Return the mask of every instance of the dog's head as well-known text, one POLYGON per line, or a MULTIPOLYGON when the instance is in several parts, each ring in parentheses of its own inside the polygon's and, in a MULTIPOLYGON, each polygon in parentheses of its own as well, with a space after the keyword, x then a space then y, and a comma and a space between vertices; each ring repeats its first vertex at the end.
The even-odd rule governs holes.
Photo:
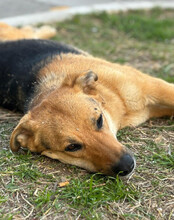
POLYGON ((98 96, 96 82, 98 78, 96 74, 92 72, 88 72, 74 80, 73 84, 69 85, 65 83, 62 87, 48 94, 46 98, 43 99, 41 103, 28 112, 21 120, 13 132, 11 138, 11 147, 12 151, 17 151, 21 147, 27 148, 33 152, 38 152, 54 159, 57 159, 63 162, 81 167, 93 172, 99 172, 110 175, 113 175, 121 172, 120 175, 127 175, 132 171, 135 165, 135 160, 124 146, 118 142, 115 136, 116 130, 115 126, 109 114, 105 108, 105 101, 102 97, 98 96))

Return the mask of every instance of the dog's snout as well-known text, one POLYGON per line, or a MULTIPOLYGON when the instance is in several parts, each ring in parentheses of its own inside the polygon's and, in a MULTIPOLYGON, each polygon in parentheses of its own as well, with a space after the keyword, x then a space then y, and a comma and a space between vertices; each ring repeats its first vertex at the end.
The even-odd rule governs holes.
POLYGON ((114 165, 112 169, 115 174, 119 174, 121 176, 125 176, 132 172, 135 166, 135 161, 134 157, 129 154, 125 153, 127 154, 125 154, 121 157, 119 162, 114 165))

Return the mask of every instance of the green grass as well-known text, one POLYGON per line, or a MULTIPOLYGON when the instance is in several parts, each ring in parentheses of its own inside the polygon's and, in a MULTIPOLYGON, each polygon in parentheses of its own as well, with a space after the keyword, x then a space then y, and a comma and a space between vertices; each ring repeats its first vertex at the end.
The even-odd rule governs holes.
POLYGON ((173 39, 174 33, 174 16, 169 17, 165 18, 161 9, 157 8, 155 8, 149 13, 146 11, 141 11, 143 10, 129 12, 128 14, 124 12, 121 12, 117 14, 110 14, 104 13, 99 15, 98 18, 102 17, 102 19, 104 22, 104 28, 106 24, 106 26, 112 28, 114 28, 127 34, 131 37, 135 38, 142 41, 147 40, 159 41, 163 42, 168 41, 173 39))
MULTIPOLYGON (((12 220, 13 219, 13 215, 9 214, 5 214, 1 215, 0 213, 0 219, 3 220, 12 220)), ((1 213, 1 209, 0 211, 1 213)))
POLYGON ((0 195, 0 204, 3 203, 7 201, 7 198, 3 196, 0 195))
MULTIPOLYGON (((81 37, 87 39, 92 42, 91 36, 88 35, 91 34, 96 37, 100 32, 102 35, 102 39, 109 40, 113 31, 117 31, 120 35, 124 33, 130 38, 134 38, 141 41, 150 41, 167 43, 171 40, 173 40, 174 32, 174 16, 172 10, 166 10, 165 15, 160 8, 156 8, 149 11, 145 11, 141 10, 137 11, 130 11, 129 13, 121 12, 116 14, 112 13, 108 14, 109 13, 103 13, 93 14, 89 16, 87 15, 82 16, 78 15, 68 22, 58 23, 58 27, 59 29, 63 27, 65 32, 70 33, 76 34, 80 37, 77 39, 73 39, 78 41, 81 37), (93 23, 89 22, 90 19, 93 19, 93 23), (78 29, 78 32, 74 32, 78 29)), ((110 43, 106 41, 105 45, 101 45, 102 47, 110 43)), ((61 38, 61 36, 57 36, 56 38, 61 38)))
POLYGON ((45 204, 49 203, 56 208, 60 210, 60 201, 64 203, 68 203, 70 208, 78 210, 79 214, 87 219, 92 219, 93 217, 98 215, 96 209, 103 205, 107 207, 111 202, 124 200, 133 203, 137 199, 139 194, 136 188, 133 184, 127 185, 121 180, 117 177, 115 178, 103 177, 97 174, 88 176, 82 179, 72 179, 67 187, 61 188, 55 191, 49 190, 47 188, 40 192, 34 202, 37 208, 39 208, 45 204))
POLYGON ((169 154, 165 152, 161 152, 159 153, 155 153, 154 152, 153 159, 155 162, 156 163, 160 164, 160 165, 165 167, 174 169, 174 152, 173 152, 170 154, 169 154))
POLYGON ((60 198, 66 199, 73 208, 77 208, 77 207, 81 210, 82 210, 81 214, 87 216, 90 220, 92 211, 94 215, 95 209, 96 209, 103 205, 107 206, 110 202, 119 201, 120 201, 124 199, 127 201, 132 202, 138 197, 138 192, 136 188, 131 184, 129 185, 125 185, 118 177, 114 178, 100 178, 96 175, 89 177, 82 181, 82 180, 77 179, 73 180, 69 186, 65 188, 61 191, 60 198))
POLYGON ((39 208, 43 206, 43 205, 48 203, 51 202, 51 196, 52 196, 54 192, 50 191, 47 191, 47 189, 45 189, 41 192, 40 193, 34 201, 34 203, 35 203, 37 208, 39 208))
POLYGON ((12 154, 10 151, 2 150, 0 155, 1 163, 6 166, 4 170, 4 166, 0 168, 1 174, 12 174, 17 177, 24 182, 27 181, 36 181, 40 178, 51 179, 52 177, 48 175, 46 175, 39 171, 37 165, 35 164, 36 160, 36 157, 34 161, 33 159, 33 155, 28 151, 26 151, 21 154, 12 154), (11 160, 12 156, 14 160, 11 160))
MULTIPOLYGON (((121 179, 89 174, 85 171, 76 167, 63 164, 57 161, 21 150, 16 154, 12 154, 9 150, 9 141, 10 135, 20 116, 0 109, 1 121, 0 132, 0 219, 52 219, 57 218, 62 219, 121 219, 125 220, 140 219, 157 219, 161 220, 165 219, 172 220, 173 216, 173 192, 174 150, 173 146, 174 140, 174 122, 173 118, 154 119, 141 125, 136 128, 126 128, 119 131, 117 136, 119 141, 134 152, 137 162, 135 173, 130 179, 121 179), (69 181, 69 185, 62 188, 59 187, 59 183, 69 181)), ((57 29, 57 34, 54 39, 60 41, 76 46, 92 54, 114 62, 131 65, 147 73, 164 79, 170 82, 174 82, 174 72, 173 57, 174 45, 173 41, 174 37, 174 10, 162 10, 157 8, 149 11, 135 11, 105 14, 107 13, 102 13, 82 16, 78 15, 67 21, 53 24, 57 29)))
POLYGON ((19 168, 15 169, 14 174, 15 175, 22 179, 22 181, 26 181, 26 179, 31 180, 29 181, 36 180, 39 178, 43 176, 41 172, 39 172, 39 171, 35 166, 33 169, 32 165, 28 165, 24 164, 26 165, 21 165, 19 168))

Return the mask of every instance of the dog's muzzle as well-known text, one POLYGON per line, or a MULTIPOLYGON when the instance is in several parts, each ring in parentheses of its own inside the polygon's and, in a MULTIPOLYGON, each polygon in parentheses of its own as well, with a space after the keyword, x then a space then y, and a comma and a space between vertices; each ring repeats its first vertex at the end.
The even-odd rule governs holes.
POLYGON ((134 169, 136 165, 135 158, 129 154, 127 153, 126 153, 119 159, 121 160, 112 167, 112 171, 116 174, 119 174, 121 176, 125 176, 131 173, 134 169))

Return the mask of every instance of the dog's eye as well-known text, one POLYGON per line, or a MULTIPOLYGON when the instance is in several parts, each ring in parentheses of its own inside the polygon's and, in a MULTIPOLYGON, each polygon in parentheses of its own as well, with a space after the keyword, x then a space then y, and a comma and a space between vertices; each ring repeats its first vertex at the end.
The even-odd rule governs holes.
POLYGON ((65 149, 65 151, 72 152, 74 152, 79 150, 83 147, 82 146, 81 144, 72 144, 68 145, 65 149))
POLYGON ((100 129, 102 128, 103 124, 103 118, 101 113, 99 117, 97 120, 97 128, 100 129))

